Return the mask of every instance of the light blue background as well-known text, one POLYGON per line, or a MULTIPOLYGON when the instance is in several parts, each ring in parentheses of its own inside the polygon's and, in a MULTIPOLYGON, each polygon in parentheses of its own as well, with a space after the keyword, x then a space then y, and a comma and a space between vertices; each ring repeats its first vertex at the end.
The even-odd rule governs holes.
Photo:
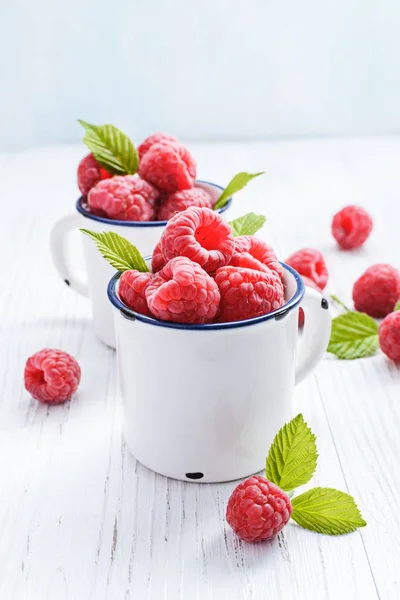
POLYGON ((400 2, 393 0, 201 0, 116 0, 110 3, 99 0, 15 0, 6 4, 1 0, 0 37, 0 150, 75 141, 82 135, 76 117, 96 123, 112 122, 139 140, 149 133, 159 130, 170 132, 183 138, 204 139, 259 138, 282 136, 369 134, 400 131, 400 2))

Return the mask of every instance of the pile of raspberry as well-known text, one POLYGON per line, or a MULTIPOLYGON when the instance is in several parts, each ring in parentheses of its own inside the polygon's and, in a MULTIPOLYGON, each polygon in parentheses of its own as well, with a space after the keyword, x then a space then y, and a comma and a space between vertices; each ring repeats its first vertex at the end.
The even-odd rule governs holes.
POLYGON ((267 314, 281 307, 285 302, 285 291, 282 279, 283 271, 272 248, 261 240, 253 236, 243 236, 233 237, 230 225, 216 212, 206 207, 191 207, 177 214, 170 219, 153 254, 152 263, 152 273, 129 270, 122 274, 119 281, 119 296, 128 307, 139 313, 162 320, 195 324, 242 321, 267 314))
POLYGON ((134 221, 167 221, 177 213, 193 206, 213 208, 215 201, 207 191, 195 185, 196 175, 196 162, 186 147, 172 136, 159 133, 148 136, 138 148, 139 160, 138 174, 132 175, 119 175, 113 176, 100 166, 91 153, 83 158, 78 167, 77 177, 78 185, 89 211, 98 216, 115 220, 134 221))

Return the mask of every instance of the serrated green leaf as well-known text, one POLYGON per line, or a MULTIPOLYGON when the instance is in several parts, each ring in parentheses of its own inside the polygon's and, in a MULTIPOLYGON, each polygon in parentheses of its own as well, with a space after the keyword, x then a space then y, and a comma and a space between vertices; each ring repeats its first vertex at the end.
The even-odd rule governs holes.
POLYGON ((250 212, 241 217, 234 220, 229 223, 231 227, 233 236, 235 237, 243 235, 253 235, 263 227, 266 221, 266 217, 262 215, 258 215, 252 212, 250 212))
POLYGON ((293 419, 279 430, 273 441, 266 460, 266 477, 285 491, 289 491, 308 482, 311 478, 315 471, 317 462, 318 455, 315 440, 315 436, 305 422, 301 413, 293 419))
POLYGON ((327 351, 334 354, 341 359, 346 359, 350 360, 369 356, 373 355, 379 346, 378 333, 378 325, 371 317, 364 313, 354 311, 350 311, 337 317, 332 320, 331 336, 328 346, 327 351))
POLYGON ((221 208, 225 205, 231 196, 245 187, 249 181, 265 173, 261 172, 254 174, 250 174, 246 172, 240 172, 235 175, 221 194, 214 206, 214 210, 221 208))
POLYGON ((397 303, 394 308, 394 311, 396 311, 400 310, 400 301, 398 302, 397 303))
POLYGON ((122 272, 128 270, 135 269, 141 272, 148 272, 149 270, 144 259, 136 247, 123 237, 114 232, 107 232, 99 233, 84 229, 79 230, 94 240, 102 256, 116 269, 122 272))
POLYGON ((81 120, 77 120, 85 128, 85 136, 82 140, 88 147, 99 164, 110 173, 115 175, 132 174, 136 173, 138 169, 139 160, 137 151, 131 139, 114 126, 109 124, 102 126, 93 125, 81 120))
POLYGON ((295 497, 291 500, 293 510, 291 516, 294 521, 304 528, 320 533, 332 535, 339 535, 349 533, 360 527, 366 526, 366 524, 352 496, 348 494, 332 488, 328 488, 316 487, 301 494, 295 497))

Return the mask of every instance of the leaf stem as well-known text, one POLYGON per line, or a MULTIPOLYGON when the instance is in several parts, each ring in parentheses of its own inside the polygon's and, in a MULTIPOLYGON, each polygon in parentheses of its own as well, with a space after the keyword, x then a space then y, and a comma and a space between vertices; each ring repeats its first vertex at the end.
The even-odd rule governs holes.
POLYGON ((351 312, 351 309, 348 308, 336 295, 332 294, 330 297, 333 302, 342 308, 347 312, 351 312))

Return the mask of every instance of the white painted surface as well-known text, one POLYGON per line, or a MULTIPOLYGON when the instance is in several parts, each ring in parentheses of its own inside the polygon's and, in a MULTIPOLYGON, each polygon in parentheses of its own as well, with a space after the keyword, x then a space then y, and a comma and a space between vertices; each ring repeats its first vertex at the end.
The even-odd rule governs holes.
POLYGON ((247 0, 168 0, 118 0, 112 4, 90 0, 71 0, 65 3, 46 0, 7 2, 3 0, 0 21, 0 54, 2 58, 0 73, 0 150, 79 140, 82 134, 76 118, 96 123, 113 122, 138 140, 157 130, 165 130, 186 138, 209 139, 262 138, 266 136, 391 133, 400 130, 400 71, 397 64, 400 51, 400 4, 394 0, 302 0, 247 0))
MULTIPOLYGON (((121 599, 180 600, 259 600, 290 597, 299 600, 375 599, 396 600, 400 594, 399 569, 400 528, 398 513, 399 482, 400 369, 389 363, 383 355, 349 363, 326 357, 315 373, 296 388, 295 404, 318 435, 319 466, 312 485, 327 485, 350 491, 356 498, 369 526, 351 535, 337 538, 318 536, 291 523, 275 541, 255 546, 240 543, 224 522, 224 512, 233 484, 187 484, 159 477, 135 462, 121 439, 121 424, 114 352, 97 341, 89 321, 89 303, 65 288, 52 267, 47 238, 54 220, 72 207, 76 194, 73 171, 83 148, 67 147, 0 156, 2 211, 0 223, 1 288, 0 407, 0 599, 117 600, 121 599), (77 357, 84 373, 79 393, 68 405, 47 409, 29 398, 22 385, 22 372, 27 356, 45 346, 62 347, 77 357)), ((191 145, 199 162, 199 175, 211 180, 226 181, 238 170, 266 170, 268 174, 242 193, 242 210, 263 208, 269 220, 264 235, 275 244, 282 257, 303 245, 315 245, 325 253, 330 272, 329 290, 348 302, 352 283, 362 270, 376 261, 388 261, 400 267, 400 249, 398 238, 400 179, 400 139, 388 138, 382 140, 191 145), (361 203, 375 215, 375 231, 364 249, 350 255, 337 251, 329 234, 331 214, 349 200, 361 203)))

